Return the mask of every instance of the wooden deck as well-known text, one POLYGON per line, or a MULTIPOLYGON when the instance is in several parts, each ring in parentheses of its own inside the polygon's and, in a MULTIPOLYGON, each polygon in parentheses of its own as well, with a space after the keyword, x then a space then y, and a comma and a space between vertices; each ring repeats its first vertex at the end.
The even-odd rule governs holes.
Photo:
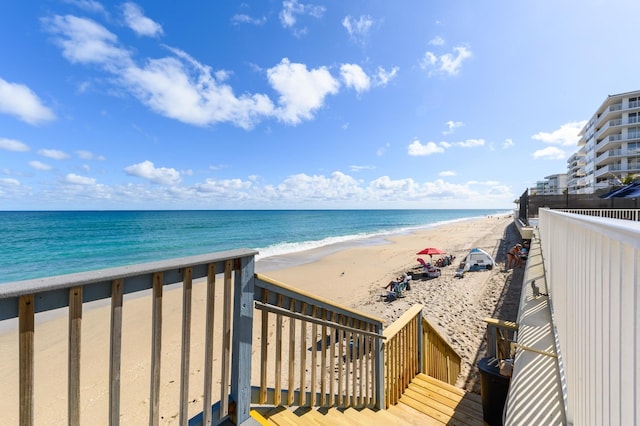
POLYGON ((347 426, 356 425, 464 425, 469 426, 484 425, 482 408, 480 396, 470 393, 451 385, 423 374, 418 374, 411 382, 400 398, 398 403, 385 410, 376 411, 366 408, 359 409, 349 408, 331 408, 321 407, 316 409, 308 407, 262 407, 252 409, 251 414, 253 418, 263 425, 295 426, 300 425, 343 425, 347 426))

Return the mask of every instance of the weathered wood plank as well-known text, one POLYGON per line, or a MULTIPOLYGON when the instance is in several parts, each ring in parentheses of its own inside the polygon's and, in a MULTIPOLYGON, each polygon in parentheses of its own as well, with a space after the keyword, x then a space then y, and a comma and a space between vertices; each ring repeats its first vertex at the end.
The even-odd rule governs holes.
MULTIPOLYGON (((275 386, 274 405, 278 406, 281 402, 281 391, 282 369, 282 332, 283 320, 282 315, 278 314, 276 317, 276 323, 275 325, 276 329, 275 338, 276 342, 275 349, 275 386)), ((278 297, 278 306, 282 308, 283 298, 281 293, 278 297)))
POLYGON ((187 426, 189 418, 188 411, 188 405, 190 354, 191 320, 192 310, 192 268, 188 267, 184 269, 183 285, 182 328, 181 355, 180 388, 180 405, 179 424, 183 426, 187 426))
MULTIPOLYGON (((317 341, 318 335, 317 328, 317 324, 314 322, 312 325, 312 336, 311 341, 312 345, 311 368, 311 384, 310 388, 311 396, 311 406, 315 406, 317 404, 316 397, 317 363, 317 341)), ((317 316, 317 306, 313 306, 313 311, 312 316, 315 317, 317 316)))
POLYGON ((150 413, 149 417, 150 421, 150 425, 155 426, 159 424, 159 400, 160 394, 161 350, 162 326, 162 317, 163 277, 162 272, 157 272, 153 274, 152 309, 152 341, 150 393, 150 413))
POLYGON ((233 260, 226 260, 224 270, 224 295, 222 337, 223 341, 222 348, 222 366, 220 390, 221 399, 220 404, 220 417, 228 416, 230 375, 231 357, 231 323, 234 307, 232 295, 233 290, 232 283, 233 260))
POLYGON ((19 324, 19 391, 20 395, 19 399, 20 409, 19 416, 21 425, 32 426, 34 423, 34 297, 32 293, 28 295, 20 296, 18 300, 19 324))
MULTIPOLYGON (((307 333, 307 322, 303 320, 301 323, 300 355, 300 398, 299 406, 306 406, 306 367, 307 361, 306 357, 307 333)), ((306 309, 306 303, 302 301, 301 306, 301 310, 303 313, 306 309)))
MULTIPOLYGON (((288 382, 288 405, 293 405, 294 401, 295 371, 294 367, 295 365, 295 356, 296 326, 295 328, 296 322, 293 318, 289 318, 289 334, 288 345, 289 349, 288 382)), ((293 312, 295 308, 295 300, 292 298, 290 301, 290 310, 293 312)))
MULTIPOLYGON (((268 361, 268 328, 269 312, 265 311, 262 311, 261 318, 261 354, 260 377, 260 390, 259 403, 264 404, 267 399, 267 383, 268 361)), ((268 299, 268 289, 262 289, 262 297, 265 303, 268 299)))
POLYGON ((212 423, 211 413, 212 397, 212 379, 213 357, 214 335, 215 301, 215 263, 210 263, 207 268, 206 310, 205 340, 204 369, 203 411, 203 425, 210 426, 212 423))
POLYGON ((81 346, 82 301, 83 287, 74 287, 69 290, 69 318, 68 349, 68 424, 78 426, 80 423, 80 368, 81 346))
POLYGON ((122 319, 123 295, 124 279, 117 279, 112 281, 111 306, 110 335, 110 346, 109 393, 109 424, 113 426, 118 426, 120 422, 120 401, 121 379, 121 364, 122 342, 122 319))

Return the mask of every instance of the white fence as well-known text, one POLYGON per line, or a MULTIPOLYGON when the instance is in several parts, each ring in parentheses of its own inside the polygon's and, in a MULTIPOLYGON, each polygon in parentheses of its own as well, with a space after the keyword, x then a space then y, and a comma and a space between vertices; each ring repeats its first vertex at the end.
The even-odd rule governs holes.
POLYGON ((568 422, 577 425, 605 425, 638 424, 640 411, 640 223, 627 220, 595 217, 541 209, 539 224, 541 244, 561 358, 564 368, 568 422))

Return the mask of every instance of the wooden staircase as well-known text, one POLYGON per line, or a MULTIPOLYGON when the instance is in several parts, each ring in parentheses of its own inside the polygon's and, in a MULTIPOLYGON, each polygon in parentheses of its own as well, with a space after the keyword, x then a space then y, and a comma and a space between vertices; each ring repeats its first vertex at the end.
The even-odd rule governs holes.
POLYGON ((480 396, 470 393, 424 374, 418 374, 411 382, 400 398, 399 403, 384 410, 375 411, 368 408, 363 409, 326 407, 315 408, 307 407, 290 408, 282 407, 264 407, 252 409, 251 416, 261 424, 266 425, 294 426, 301 425, 343 425, 347 426, 356 425, 464 425, 471 426, 484 424, 482 408, 480 396))

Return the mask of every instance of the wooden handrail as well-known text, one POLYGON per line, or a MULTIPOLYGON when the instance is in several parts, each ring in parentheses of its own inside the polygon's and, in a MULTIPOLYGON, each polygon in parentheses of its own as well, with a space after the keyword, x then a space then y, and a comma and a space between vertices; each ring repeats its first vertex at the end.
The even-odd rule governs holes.
MULTIPOLYGON (((311 310, 313 306, 320 308, 328 309, 334 312, 375 324, 383 324, 384 320, 338 304, 332 301, 312 294, 296 288, 268 277, 262 274, 255 274, 256 282, 256 292, 258 292, 258 288, 265 288, 271 290, 273 294, 281 294, 285 296, 294 296, 297 300, 305 302, 308 306, 308 310, 311 310)), ((262 300, 258 296, 255 300, 262 300)))
POLYGON ((383 395, 382 385, 382 321, 378 319, 339 305, 256 273, 254 303, 255 309, 261 311, 260 388, 256 393, 255 403, 281 405, 318 406, 377 406, 383 395), (288 354, 288 368, 283 368, 283 354, 288 354), (300 366, 298 378, 294 377, 296 362, 300 366), (282 389, 282 383, 287 383, 287 389, 282 389))
POLYGON ((461 370, 461 362, 462 358, 448 342, 429 322, 426 318, 422 318, 423 342, 422 372, 444 382, 454 385, 461 370))
POLYGON ((417 374, 420 368, 419 355, 421 351, 419 341, 421 324, 420 319, 423 306, 419 304, 415 304, 386 329, 382 334, 388 339, 383 343, 385 374, 385 400, 384 407, 386 408, 397 403, 402 393, 417 374))
POLYGON ((487 325, 486 340, 487 338, 487 355, 490 357, 494 357, 500 359, 510 358, 511 354, 511 349, 510 342, 515 341, 515 336, 518 330, 518 323, 488 317, 483 319, 487 325))
POLYGON ((182 328, 177 340, 182 342, 180 361, 180 399, 170 402, 179 414, 181 424, 188 422, 188 404, 190 344, 191 302, 190 292, 193 279, 207 277, 207 289, 206 360, 202 368, 205 388, 202 408, 204 423, 211 423, 211 414, 218 416, 215 422, 231 416, 240 423, 248 418, 250 402, 251 350, 252 319, 247 317, 243 307, 249 304, 251 316, 254 312, 250 302, 254 296, 253 279, 253 256, 258 253, 252 249, 223 252, 163 261, 4 284, 0 286, 0 320, 17 318, 19 340, 18 362, 18 392, 19 407, 15 423, 33 425, 35 416, 35 364, 40 361, 35 355, 35 341, 37 337, 36 314, 65 307, 68 317, 67 408, 69 424, 82 424, 81 414, 82 322, 84 304, 92 301, 111 300, 109 336, 107 340, 110 345, 108 390, 108 416, 110 425, 118 425, 121 416, 119 399, 133 397, 121 391, 123 312, 128 307, 123 295, 152 290, 148 300, 152 303, 152 326, 148 332, 151 337, 150 372, 148 407, 149 424, 158 424, 160 417, 160 380, 162 355, 163 315, 163 287, 172 284, 183 286, 182 328), (215 293, 215 274, 224 273, 223 341, 217 345, 213 340, 213 316, 215 293), (220 408, 212 411, 211 388, 214 377, 220 379, 220 408), (222 360, 221 371, 213 374, 213 348, 221 350, 217 357, 222 360), (234 401, 234 411, 230 409, 230 399, 234 401), (249 303, 244 303, 248 295, 249 303))

